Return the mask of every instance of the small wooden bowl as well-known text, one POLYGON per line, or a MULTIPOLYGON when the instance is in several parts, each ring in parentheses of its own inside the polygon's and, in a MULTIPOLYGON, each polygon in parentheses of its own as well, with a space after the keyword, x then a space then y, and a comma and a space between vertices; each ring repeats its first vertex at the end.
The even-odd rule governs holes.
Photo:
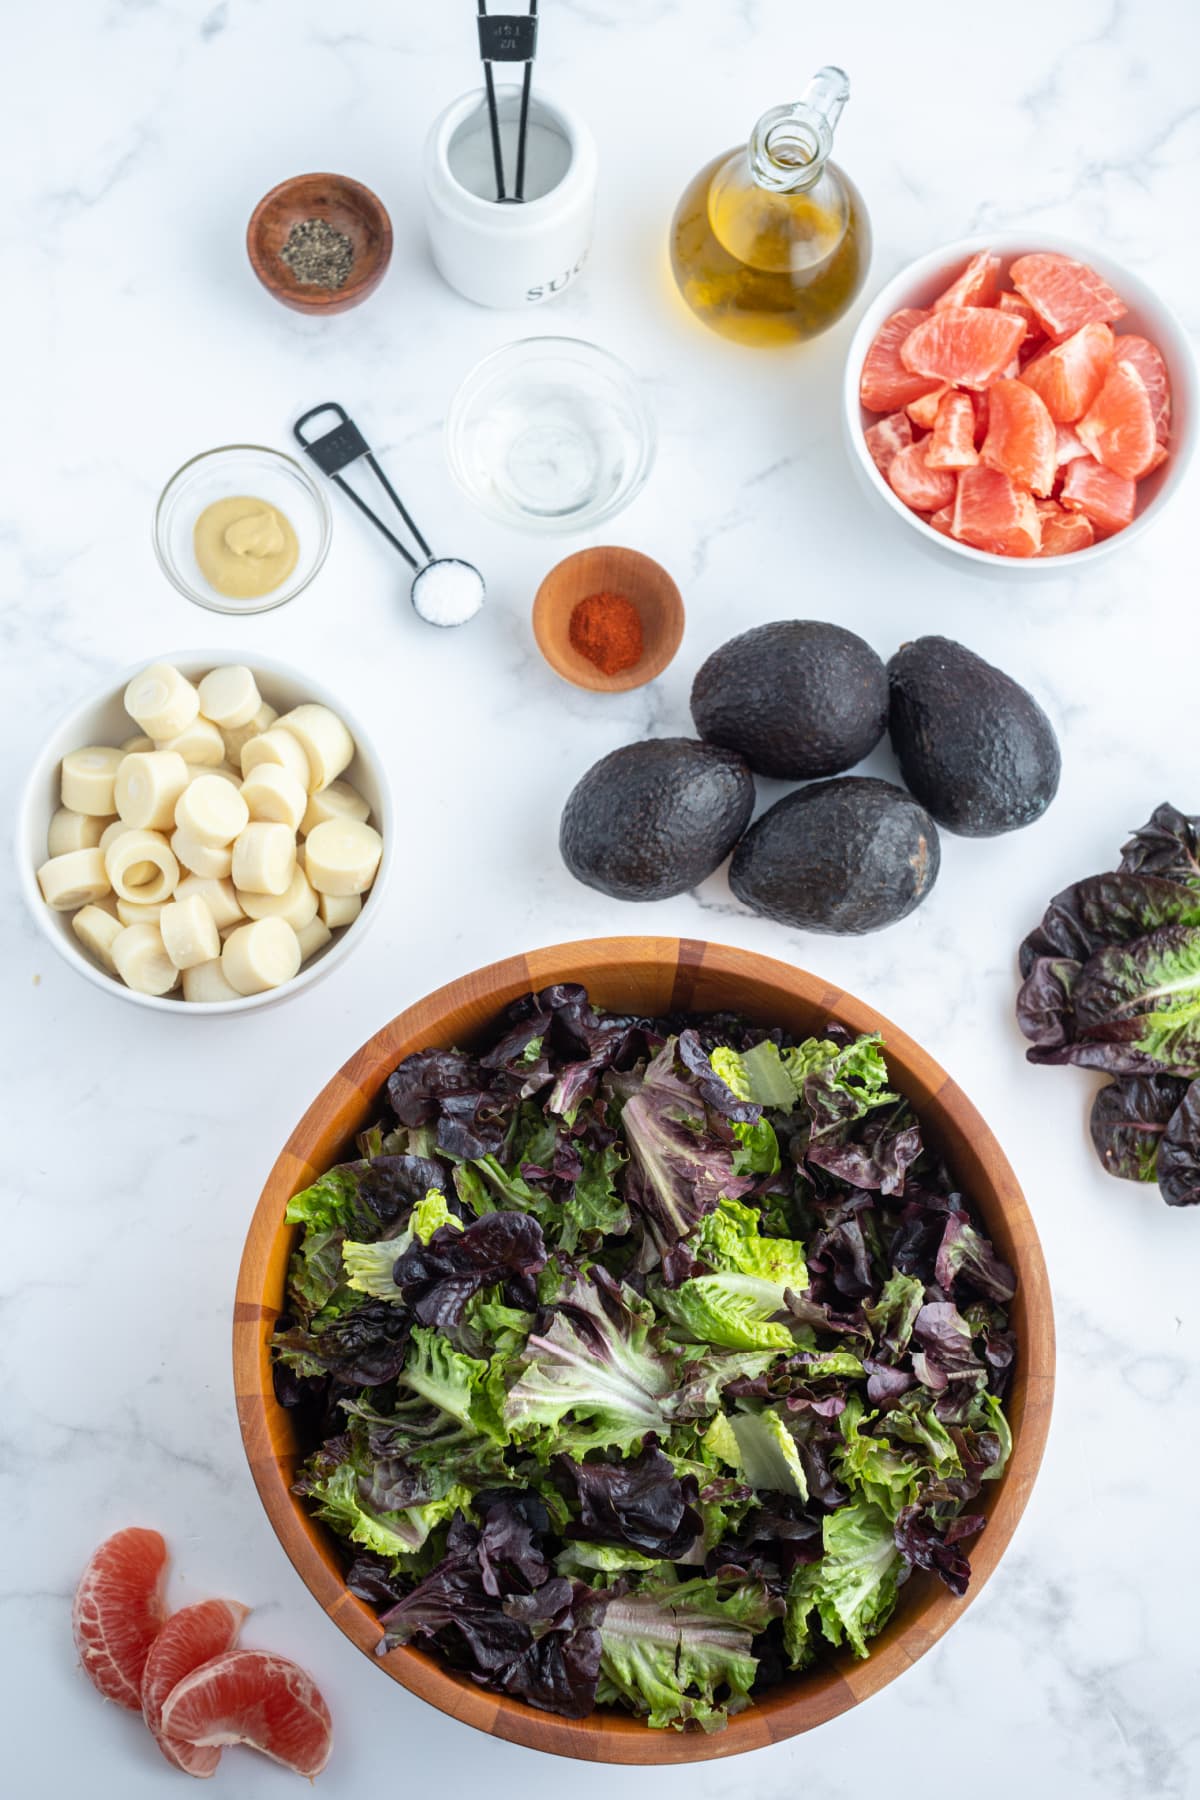
POLYGON ((412 1646, 394 1649, 376 1664, 401 1685, 451 1716, 511 1743, 595 1762, 675 1764, 731 1755, 786 1740, 853 1708, 909 1669, 958 1619, 996 1568, 1023 1512, 1041 1461, 1053 1403, 1055 1344, 1051 1294, 1037 1233, 1015 1176, 998 1143, 966 1096, 922 1048, 870 1007, 817 976, 751 952, 696 940, 628 936, 562 944, 506 959, 465 976, 410 1006, 357 1051, 313 1102, 277 1158, 250 1224, 237 1284, 233 1329, 234 1373, 239 1422, 253 1478, 279 1542, 318 1603, 361 1651, 374 1657, 383 1629, 373 1608, 349 1593, 336 1540, 291 1490, 303 1453, 292 1416, 274 1398, 269 1344, 283 1306, 288 1263, 301 1231, 283 1219, 288 1200, 353 1150, 354 1137, 374 1119, 388 1075, 405 1056, 426 1046, 471 1048, 510 1000, 556 982, 581 981, 597 1006, 641 1014, 731 1011, 806 1036, 834 1020, 853 1033, 883 1033, 890 1084, 908 1096, 919 1114, 927 1141, 941 1154, 974 1202, 1000 1256, 1015 1270, 1018 1286, 1010 1313, 1018 1345, 1008 1409, 1014 1451, 1001 1479, 987 1484, 970 1509, 987 1514, 987 1529, 971 1546, 972 1579, 967 1595, 957 1600, 935 1576, 913 1572, 894 1613, 863 1662, 844 1650, 772 1689, 719 1733, 656 1731, 615 1708, 600 1708, 582 1720, 568 1720, 483 1689, 436 1657, 412 1646))
POLYGON ((381 201, 369 188, 350 178, 330 173, 315 173, 290 178, 269 191, 257 205, 247 227, 247 252, 259 281, 275 299, 294 310, 311 314, 333 314, 357 306, 379 286, 391 259, 393 238, 389 216, 381 201), (344 286, 335 290, 300 282, 280 254, 294 225, 312 218, 323 220, 352 240, 354 261, 344 286))
POLYGON ((532 614, 533 631, 544 658, 561 678, 578 687, 601 692, 621 692, 640 687, 657 677, 671 662, 681 642, 686 616, 678 587, 666 570, 651 558, 630 548, 608 546, 583 550, 564 559, 548 572, 537 591, 532 614), (642 624, 644 650, 637 664, 616 674, 606 674, 572 645, 569 634, 572 611, 582 599, 605 592, 625 595, 636 608, 642 624))

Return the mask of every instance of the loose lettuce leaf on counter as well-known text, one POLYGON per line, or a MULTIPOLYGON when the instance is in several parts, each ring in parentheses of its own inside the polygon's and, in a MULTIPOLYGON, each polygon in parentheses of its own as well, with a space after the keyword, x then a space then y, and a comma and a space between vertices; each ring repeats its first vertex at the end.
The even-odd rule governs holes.
POLYGON ((1149 821, 1135 832, 1122 848, 1121 870, 1157 875, 1200 889, 1200 817, 1186 815, 1167 802, 1156 808, 1149 821))
POLYGON ((1090 1133, 1096 1153, 1107 1172, 1118 1178, 1146 1182, 1157 1182, 1159 1147, 1168 1124, 1187 1091, 1188 1084, 1180 1078, 1160 1074, 1126 1076, 1098 1090, 1090 1114, 1090 1133))
POLYGON ((1076 979, 1073 996, 1077 1035, 1085 1043, 1101 1043, 1136 1052, 1166 1072, 1192 1077, 1200 1072, 1200 927, 1173 925, 1160 928, 1128 944, 1112 945, 1095 952, 1076 979))
POLYGON ((1188 1088, 1168 1124, 1160 1145, 1158 1159, 1158 1178, 1163 1201, 1172 1206, 1200 1204, 1200 1082, 1193 1082, 1188 1088))

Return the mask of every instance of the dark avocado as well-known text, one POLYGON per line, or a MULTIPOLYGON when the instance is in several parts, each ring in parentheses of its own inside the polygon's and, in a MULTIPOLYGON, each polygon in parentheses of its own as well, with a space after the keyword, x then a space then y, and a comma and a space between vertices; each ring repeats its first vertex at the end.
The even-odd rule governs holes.
POLYGON ((706 740, 738 751, 756 773, 783 779, 808 779, 835 774, 861 761, 882 738, 888 719, 888 690, 885 666, 870 646, 852 632, 828 622, 792 620, 766 624, 742 633, 713 652, 697 672, 691 694, 691 710, 697 731, 706 740))
POLYGON ((718 867, 743 832, 754 806, 754 783, 743 759, 732 752, 690 739, 668 738, 630 744, 601 759, 581 778, 566 802, 560 828, 560 852, 569 870, 582 882, 616 898, 650 900, 672 896, 696 886, 718 867))
POLYGON ((735 895, 757 912, 785 924, 816 932, 860 934, 894 923, 917 907, 933 886, 939 869, 940 849, 936 827, 926 811, 898 786, 871 777, 846 777, 815 783, 785 796, 756 821, 737 846, 730 869, 730 885, 735 895))
POLYGON ((1029 825, 1045 811, 1057 792, 1062 762, 1055 732, 1042 708, 1021 685, 955 641, 929 635, 902 646, 889 663, 891 740, 906 784, 934 818, 950 832, 975 837, 995 835, 1029 825))

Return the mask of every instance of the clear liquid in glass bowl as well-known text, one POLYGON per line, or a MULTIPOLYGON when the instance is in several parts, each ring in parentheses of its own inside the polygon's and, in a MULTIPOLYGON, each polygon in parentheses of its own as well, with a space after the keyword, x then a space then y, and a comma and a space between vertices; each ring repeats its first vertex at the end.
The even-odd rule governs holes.
POLYGON ((614 516, 641 490, 652 466, 655 446, 654 420, 638 380, 621 360, 583 340, 552 337, 521 340, 489 355, 467 376, 452 403, 447 421, 447 454, 452 473, 465 492, 490 516, 523 529, 545 533, 581 529, 614 516))

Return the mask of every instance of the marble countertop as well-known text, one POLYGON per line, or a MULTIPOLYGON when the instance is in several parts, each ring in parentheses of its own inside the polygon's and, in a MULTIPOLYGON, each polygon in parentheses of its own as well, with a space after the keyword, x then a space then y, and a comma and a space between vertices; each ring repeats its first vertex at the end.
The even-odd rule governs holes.
MULTIPOLYGON (((581 283, 534 318, 479 311, 442 287, 427 261, 418 208, 419 145, 433 111, 473 81, 471 7, 358 0, 77 0, 12 10, 6 21, 4 270, 9 471, 0 494, 0 731, 8 791, 15 794, 44 725, 123 664, 186 646, 279 654, 352 698, 385 749, 407 824, 385 916, 333 979, 276 1011, 230 1022, 144 1015, 96 990, 59 961, 4 883, 6 1133, 0 1424, 0 1741, 8 1790, 33 1799, 165 1796, 181 1788, 132 1718, 100 1703, 75 1666, 68 1607, 79 1566, 102 1535, 130 1521, 160 1525, 174 1549, 173 1603, 224 1592, 253 1605, 245 1640, 291 1653, 317 1676, 337 1723, 324 1800, 441 1784, 512 1800, 566 1779, 580 1800, 596 1800, 612 1779, 604 1767, 565 1767, 470 1732, 385 1681, 320 1614, 280 1551, 252 1489, 234 1419, 229 1352, 231 1293, 247 1218, 279 1144, 329 1074, 387 1017, 440 982, 520 947, 622 930, 709 935, 818 970, 893 1016, 954 1074, 989 1119, 1027 1188, 1053 1279, 1060 1342, 1057 1408, 1042 1476, 1000 1571, 960 1623, 910 1674, 848 1717, 748 1760, 618 1777, 632 1800, 929 1795, 1184 1799, 1200 1791, 1193 1649, 1200 1386, 1200 1222, 1102 1174, 1086 1141, 1087 1075, 1028 1068, 1012 1017, 1015 945, 1054 890, 1113 860, 1124 833, 1163 799, 1200 809, 1183 751, 1196 706, 1195 487, 1127 555, 1038 584, 990 582, 932 558, 866 507, 838 440, 836 391, 852 318, 805 351, 774 356, 727 346, 690 320, 668 284, 663 232, 691 172, 831 59, 853 76, 837 152, 869 200, 877 244, 865 298, 908 258, 971 231, 1029 226, 1094 243, 1138 271, 1196 328, 1200 267, 1195 232, 1200 18, 1179 0, 1016 0, 978 14, 940 0, 909 12, 872 0, 822 13, 770 0, 548 0, 538 79, 585 112, 600 142, 601 201, 592 263, 581 283), (642 908, 610 901, 569 879, 555 849, 558 812, 572 782, 599 755, 638 736, 689 731, 688 684, 702 657, 739 628, 796 614, 842 620, 888 655, 903 638, 944 631, 998 662, 1042 697, 1062 736, 1065 775, 1055 807, 1024 835, 980 843, 946 837, 937 891, 910 920, 866 940, 805 937, 747 915, 717 875, 698 892, 642 908), (451 392, 479 355, 531 330, 594 337, 644 373, 661 427, 652 482, 611 533, 661 558, 684 587, 689 629, 673 668, 648 690, 606 699, 567 689, 542 664, 528 629, 532 590, 565 544, 509 533, 470 511, 444 471, 439 430, 451 392), (150 521, 161 483, 192 452, 233 440, 286 444, 295 414, 332 394, 355 410, 433 538, 483 566, 492 599, 465 632, 430 632, 404 605, 400 565, 340 504, 328 566, 287 610, 237 622, 190 609, 157 572, 150 521), (362 310, 322 323, 284 312, 254 282, 241 247, 245 218, 269 185, 309 167, 340 169, 373 185, 393 213, 397 247, 387 282, 362 310)), ((299 1791, 285 1771, 234 1751, 217 1787, 247 1800, 299 1791)))

